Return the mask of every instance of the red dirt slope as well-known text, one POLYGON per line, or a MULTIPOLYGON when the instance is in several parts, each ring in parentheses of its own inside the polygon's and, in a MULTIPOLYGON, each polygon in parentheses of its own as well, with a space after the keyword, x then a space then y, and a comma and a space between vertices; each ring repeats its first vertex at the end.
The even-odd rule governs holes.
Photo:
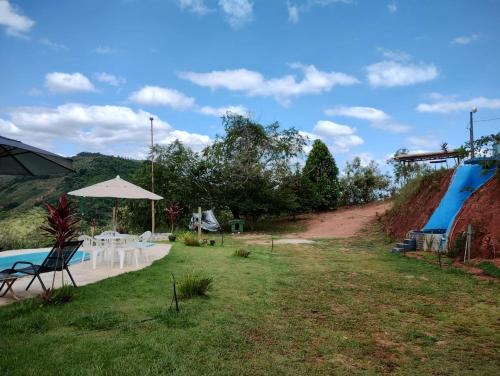
POLYGON ((384 216, 383 223, 387 234, 399 240, 404 238, 407 232, 413 229, 420 229, 425 225, 432 214, 439 204, 447 189, 454 170, 450 169, 437 171, 422 178, 416 186, 416 182, 410 183, 401 193, 400 197, 396 198, 394 207, 384 216))
POLYGON ((493 245, 496 251, 496 258, 500 257, 500 176, 495 176, 486 184, 477 191, 473 193, 464 205, 456 217, 455 226, 452 230, 450 235, 451 241, 450 245, 454 247, 457 236, 465 231, 468 224, 472 224, 473 231, 471 253, 471 258, 493 258, 493 245))

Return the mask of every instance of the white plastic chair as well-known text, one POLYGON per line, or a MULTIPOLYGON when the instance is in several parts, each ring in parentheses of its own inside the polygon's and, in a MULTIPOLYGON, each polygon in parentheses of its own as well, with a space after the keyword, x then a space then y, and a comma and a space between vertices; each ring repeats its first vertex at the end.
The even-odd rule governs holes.
POLYGON ((152 233, 151 231, 147 231, 145 232, 139 236, 138 240, 136 243, 137 249, 139 250, 140 256, 144 257, 147 262, 149 262, 149 259, 147 250, 148 246, 148 242, 152 239, 152 233))
MULTIPOLYGON (((81 235, 78 239, 83 241, 83 250, 85 250, 89 252, 91 256, 92 266, 93 264, 93 269, 96 269, 97 261, 98 258, 103 255, 103 249, 98 246, 98 242, 93 238, 87 235, 81 235)), ((84 261, 85 253, 86 252, 83 252, 82 257, 82 262, 84 261)))
POLYGON ((136 266, 139 266, 139 262, 137 248, 136 244, 137 242, 137 237, 131 236, 127 237, 113 242, 113 249, 111 255, 111 265, 115 264, 114 263, 114 254, 118 254, 119 258, 120 265, 120 269, 123 269, 125 261, 127 255, 133 255, 135 260, 136 266))

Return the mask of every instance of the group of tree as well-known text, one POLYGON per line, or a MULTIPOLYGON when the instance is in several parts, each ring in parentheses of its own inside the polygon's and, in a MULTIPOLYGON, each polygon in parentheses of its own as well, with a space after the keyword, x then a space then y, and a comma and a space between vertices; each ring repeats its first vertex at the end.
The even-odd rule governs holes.
MULTIPOLYGON (((278 122, 267 125, 262 125, 246 117, 228 113, 222 120, 224 131, 223 135, 217 136, 212 144, 198 153, 178 141, 165 146, 156 145, 152 151, 155 163, 155 192, 165 198, 156 204, 157 226, 169 226, 173 205, 177 214, 181 211, 180 225, 185 224, 198 207, 215 209, 221 223, 231 218, 244 218, 251 227, 263 216, 294 215, 303 212, 335 209, 340 205, 347 205, 372 201, 382 197, 389 184, 388 176, 382 175, 373 161, 364 167, 358 158, 347 164, 345 173, 339 179, 339 170, 326 144, 320 140, 315 140, 303 166, 299 162, 304 159, 304 149, 309 141, 294 128, 281 130, 278 122)), ((151 214, 149 202, 131 201, 121 214, 131 227, 150 227, 151 214)), ((151 183, 151 169, 150 162, 145 161, 143 165, 131 180, 147 189, 151 183)))

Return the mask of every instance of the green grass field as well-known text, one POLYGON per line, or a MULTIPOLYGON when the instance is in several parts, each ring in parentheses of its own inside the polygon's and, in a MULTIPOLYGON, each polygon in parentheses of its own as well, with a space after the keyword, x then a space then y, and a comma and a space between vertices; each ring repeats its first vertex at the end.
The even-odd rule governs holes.
POLYGON ((152 375, 165 374, 188 375, 353 375, 397 374, 404 375, 495 375, 500 370, 500 288, 498 283, 480 281, 459 271, 443 270, 422 261, 388 253, 386 241, 374 232, 363 237, 346 240, 324 240, 312 245, 282 245, 273 247, 250 246, 250 258, 235 257, 232 252, 242 245, 228 238, 224 247, 189 247, 176 243, 170 255, 144 270, 127 274, 77 289, 76 300, 64 305, 41 307, 28 300, 0 308, 0 375, 152 375), (179 279, 192 270, 214 277, 214 284, 207 297, 181 301, 181 313, 176 315, 170 308, 172 297, 171 272, 179 279))

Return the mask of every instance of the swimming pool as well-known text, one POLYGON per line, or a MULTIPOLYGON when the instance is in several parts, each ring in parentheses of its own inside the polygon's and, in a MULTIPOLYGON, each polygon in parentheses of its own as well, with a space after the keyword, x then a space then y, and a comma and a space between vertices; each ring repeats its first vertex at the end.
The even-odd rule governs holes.
MULTIPOLYGON (((6 269, 11 268, 13 264, 17 261, 27 261, 39 265, 43 262, 50 250, 50 249, 43 250, 39 249, 40 250, 31 250, 18 254, 6 256, 2 256, 2 253, 0 253, 0 271, 6 269)), ((71 259, 70 264, 74 264, 82 262, 82 255, 85 260, 89 260, 90 254, 82 250, 78 250, 75 254, 71 259)), ((29 265, 21 265, 18 267, 25 267, 29 265)))

